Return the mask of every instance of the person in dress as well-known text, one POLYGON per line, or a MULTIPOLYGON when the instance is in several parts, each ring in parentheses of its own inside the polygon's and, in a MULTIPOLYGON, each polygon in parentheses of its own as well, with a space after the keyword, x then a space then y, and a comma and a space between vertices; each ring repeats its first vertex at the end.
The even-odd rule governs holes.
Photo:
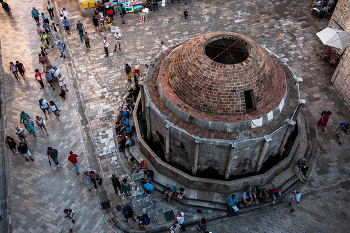
POLYGON ((321 118, 319 120, 317 124, 322 126, 322 131, 325 131, 325 128, 328 122, 329 118, 329 117, 332 113, 329 111, 323 111, 321 114, 321 118))

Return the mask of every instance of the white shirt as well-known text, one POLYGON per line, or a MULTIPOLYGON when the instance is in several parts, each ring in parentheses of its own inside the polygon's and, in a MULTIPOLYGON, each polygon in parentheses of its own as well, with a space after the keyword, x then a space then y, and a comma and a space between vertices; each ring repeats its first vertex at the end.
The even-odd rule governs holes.
POLYGON ((184 222, 184 214, 185 213, 181 212, 181 217, 177 217, 178 224, 181 224, 181 226, 184 222))
POLYGON ((118 42, 119 41, 121 40, 121 36, 119 32, 118 34, 117 31, 114 35, 114 36, 118 42))
POLYGON ((63 11, 62 9, 61 14, 63 14, 63 17, 67 17, 65 18, 68 19, 68 11, 66 10, 63 11))
POLYGON ((110 0, 109 2, 111 7, 115 6, 114 5, 114 4, 113 0, 110 0))
POLYGON ((104 47, 108 47, 108 40, 103 40, 104 47))
POLYGON ((54 77, 58 78, 57 77, 59 76, 60 72, 59 68, 58 70, 57 68, 54 73, 54 77))
POLYGON ((301 191, 298 195, 296 192, 297 191, 294 191, 293 198, 294 201, 300 202, 301 195, 301 191))
POLYGON ((48 102, 44 99, 42 102, 41 108, 44 109, 44 108, 48 108, 48 102))
POLYGON ((53 7, 52 3, 48 4, 47 5, 48 10, 49 9, 53 9, 54 5, 53 7))
POLYGON ((19 128, 19 131, 15 130, 16 135, 18 132, 18 134, 23 133, 24 130, 21 128, 19 128))
POLYGON ((51 106, 50 104, 50 109, 52 112, 57 111, 57 109, 55 105, 51 106))

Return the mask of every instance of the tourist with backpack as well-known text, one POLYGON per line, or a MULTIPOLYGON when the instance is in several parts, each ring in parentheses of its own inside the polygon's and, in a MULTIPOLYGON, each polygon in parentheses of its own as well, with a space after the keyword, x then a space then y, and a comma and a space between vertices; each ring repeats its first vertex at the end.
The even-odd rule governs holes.
POLYGON ((124 16, 126 13, 125 6, 124 8, 123 4, 120 4, 120 9, 119 7, 120 15, 122 20, 122 24, 125 24, 124 16))
POLYGON ((335 134, 339 139, 339 145, 343 144, 342 143, 342 137, 343 139, 345 132, 346 134, 350 127, 350 125, 346 122, 341 122, 339 127, 335 130, 335 134))
POLYGON ((128 224, 128 219, 131 218, 135 221, 136 221, 135 216, 134 218, 134 213, 132 209, 132 206, 126 204, 126 202, 123 202, 123 205, 122 203, 123 207, 122 212, 125 219, 125 223, 126 221, 128 224))
POLYGON ((145 214, 137 216, 139 230, 144 231, 146 230, 145 225, 148 225, 150 222, 150 220, 146 212, 145 214))

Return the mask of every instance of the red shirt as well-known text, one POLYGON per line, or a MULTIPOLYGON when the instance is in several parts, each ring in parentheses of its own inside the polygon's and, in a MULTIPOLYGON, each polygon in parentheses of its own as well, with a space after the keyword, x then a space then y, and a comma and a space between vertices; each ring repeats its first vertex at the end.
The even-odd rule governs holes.
POLYGON ((73 164, 74 164, 78 163, 77 159, 78 155, 77 154, 73 154, 68 156, 68 160, 73 164))
POLYGON ((42 80, 41 73, 39 72, 35 74, 35 77, 38 82, 42 82, 42 80))
POLYGON ((271 191, 272 194, 279 193, 279 190, 275 188, 274 187, 271 191))
POLYGON ((134 69, 133 74, 135 76, 139 75, 137 76, 140 76, 140 70, 138 69, 134 69), (137 75, 136 75, 136 74, 137 74, 137 75))

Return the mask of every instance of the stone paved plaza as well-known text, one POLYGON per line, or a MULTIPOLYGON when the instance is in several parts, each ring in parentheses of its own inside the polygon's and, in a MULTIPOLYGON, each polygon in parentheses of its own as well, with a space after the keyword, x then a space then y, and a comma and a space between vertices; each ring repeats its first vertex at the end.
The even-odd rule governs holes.
MULTIPOLYGON (((278 1, 194 0, 189 2, 189 18, 185 21, 182 13, 183 1, 167 5, 158 12, 151 12, 148 22, 139 22, 137 14, 128 14, 125 18, 126 24, 122 24, 118 14, 113 22, 122 29, 122 52, 113 52, 115 40, 107 28, 99 35, 95 34, 91 18, 83 18, 77 1, 54 0, 56 21, 60 23, 56 12, 64 7, 68 10, 73 34, 65 36, 61 25, 59 37, 67 44, 67 59, 63 61, 56 46, 47 51, 51 64, 56 65, 63 73, 69 90, 64 101, 59 96, 59 87, 54 91, 47 85, 41 90, 34 77, 34 69, 42 70, 37 57, 42 44, 36 30, 35 21, 31 18, 30 9, 34 6, 48 16, 45 1, 31 0, 7 0, 12 9, 13 19, 0 8, 1 63, 1 155, 2 173, 7 172, 2 178, 0 215, 6 215, 0 226, 6 232, 69 232, 67 224, 62 217, 63 208, 73 208, 77 211, 74 232, 115 232, 120 230, 111 227, 108 221, 112 216, 121 216, 120 212, 101 210, 100 201, 111 200, 112 209, 121 204, 121 199, 115 195, 109 178, 114 171, 121 176, 128 176, 119 161, 113 132, 116 115, 126 92, 130 87, 123 69, 125 64, 140 65, 142 75, 146 70, 145 64, 157 54, 158 45, 161 40, 168 46, 204 33, 222 30, 237 32, 248 36, 284 60, 296 75, 305 79, 301 84, 302 98, 306 99, 305 111, 317 122, 323 109, 332 113, 325 132, 318 128, 318 138, 320 153, 312 180, 302 189, 302 202, 294 213, 290 213, 287 202, 261 210, 249 212, 230 218, 224 217, 208 223, 208 230, 217 233, 228 232, 347 232, 349 224, 350 164, 348 134, 340 147, 334 133, 340 122, 349 120, 349 108, 329 84, 335 68, 318 59, 319 54, 327 49, 314 34, 327 26, 329 18, 320 19, 310 14, 310 1, 278 1), (28 146, 35 160, 27 162, 18 155, 14 158, 3 142, 4 137, 9 135, 17 140, 13 127, 19 126, 19 113, 24 110, 33 118, 37 115, 43 116, 38 104, 40 97, 54 101, 61 110, 61 121, 57 121, 51 113, 47 122, 49 136, 37 129, 37 138, 27 133, 28 146), (79 155, 78 159, 81 172, 86 169, 94 169, 100 172, 105 181, 97 193, 89 192, 85 181, 75 173, 74 166, 66 159, 71 150, 79 155), (9 62, 17 60, 25 65, 27 79, 17 83, 9 69, 9 62), (80 44, 79 36, 74 30, 78 19, 82 22, 91 39, 91 50, 87 51, 84 44, 80 44), (48 146, 58 149, 60 168, 48 163, 46 152, 48 146), (109 57, 105 59, 102 43, 104 35, 110 40, 109 57)), ((145 202, 151 202, 160 212, 175 209, 172 205, 159 202, 159 197, 151 197, 145 202)), ((189 227, 187 232, 196 232, 193 227, 189 227)), ((143 207, 141 202, 136 208, 141 211, 143 207)))

